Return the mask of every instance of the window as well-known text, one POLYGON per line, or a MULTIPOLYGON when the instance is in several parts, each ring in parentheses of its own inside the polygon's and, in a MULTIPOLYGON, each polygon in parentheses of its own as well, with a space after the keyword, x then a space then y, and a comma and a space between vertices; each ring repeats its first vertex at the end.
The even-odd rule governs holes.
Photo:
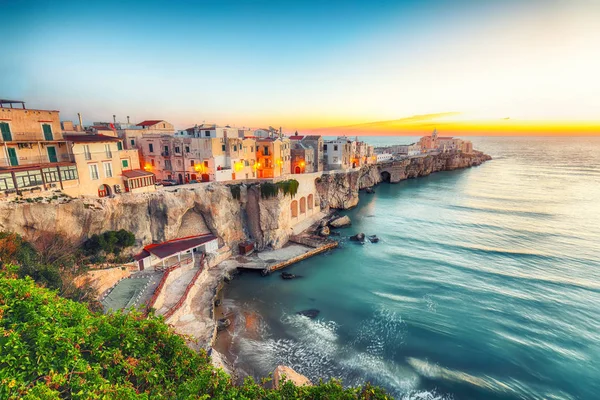
POLYGON ((129 167, 129 161, 127 159, 123 159, 121 160, 122 166, 122 168, 125 169, 129 167))
POLYGON ((149 152, 152 153, 153 153, 154 149, 153 148, 153 144, 151 143, 149 143, 149 152))
POLYGON ((41 185, 43 184, 42 178, 42 174, 41 170, 33 170, 30 171, 15 172, 15 178, 18 188, 22 188, 27 187, 41 185))
POLYGON ((185 146, 185 152, 188 153, 190 152, 190 147, 189 146, 185 146))
MULTIPOLYGON (((12 137, 11 133, 10 126, 7 122, 0 122, 0 130, 2 135, 2 139, 5 141, 12 141, 12 137)), ((12 177, 11 180, 12 182, 12 177)))
MULTIPOLYGON (((179 146, 175 146, 175 153, 180 153, 180 148, 179 146)), ((165 151, 167 151, 166 149, 165 151)))
POLYGON ((117 148, 119 151, 123 150, 123 143, 121 142, 117 142, 117 148))
POLYGON ((210 131, 205 131, 205 137, 210 137, 210 131))
POLYGON ((337 163, 338 161, 338 157, 333 157, 333 163, 337 163))
POLYGON ((132 139, 130 141, 131 146, 135 146, 135 141, 136 140, 132 139))
POLYGON ((93 180, 97 180, 99 179, 99 175, 98 168, 97 164, 90 164, 89 166, 90 178, 93 180))
POLYGON ((105 144, 105 153, 107 158, 112 158, 112 153, 110 147, 110 145, 109 144, 105 144))
POLYGON ((163 123, 162 126, 162 128, 166 128, 166 124, 163 123))
POLYGON ((336 145, 334 145, 334 151, 338 151, 338 146, 336 145))
POLYGON ((323 146, 323 150, 326 151, 327 150, 327 146, 325 143, 323 146))
POLYGON ((169 159, 165 160, 165 169, 170 170, 172 170, 171 160, 167 160, 169 159))
POLYGON ((190 164, 193 168, 194 167, 194 163, 195 164, 193 159, 192 161, 191 159, 190 164))
POLYGON ((78 175, 76 166, 67 166, 65 167, 61 167, 59 168, 60 172, 60 176, 63 181, 70 180, 74 180, 78 179, 78 175))
POLYGON ((44 139, 49 141, 52 140, 53 140, 52 129, 50 124, 42 124, 42 128, 44 136, 44 139))
POLYGON ((58 168, 45 168, 42 170, 46 183, 58 182, 59 180, 58 168))
POLYGON ((14 184, 11 173, 0 173, 0 190, 7 190, 14 189, 14 184))
POLYGON ((208 167, 208 161, 204 161, 204 166, 207 167, 208 167))
POLYGON ((113 176, 112 171, 112 164, 108 162, 104 162, 106 163, 103 163, 105 177, 109 178, 113 176))
POLYGON ((222 151, 225 151, 226 149, 226 148, 225 144, 222 144, 222 151))
POLYGON ((83 145, 85 159, 87 160, 91 160, 91 154, 90 150, 89 145, 83 145))
POLYGON ((151 165, 154 166, 155 166, 155 160, 153 159, 151 159, 151 165))
POLYGON ((264 155, 269 155, 269 148, 268 146, 264 146, 264 155))
POLYGON ((233 149, 234 152, 237 151, 237 145, 235 145, 234 144, 233 149))

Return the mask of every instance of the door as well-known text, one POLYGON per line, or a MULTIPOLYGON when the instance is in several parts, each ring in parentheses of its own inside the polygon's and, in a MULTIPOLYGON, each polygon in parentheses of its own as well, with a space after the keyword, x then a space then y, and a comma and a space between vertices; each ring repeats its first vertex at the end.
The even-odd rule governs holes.
POLYGON ((44 139, 47 140, 53 140, 51 125, 47 124, 43 124, 42 127, 43 127, 44 139))
POLYGON ((183 178, 182 174, 178 174, 178 180, 179 184, 183 184, 183 178))
POLYGON ((12 141, 12 137, 9 124, 5 122, 0 122, 0 130, 2 135, 2 139, 5 141, 12 141))
POLYGON ((17 156, 16 149, 12 148, 8 148, 9 161, 11 166, 17 166, 19 165, 17 156))
POLYGON ((56 151, 56 148, 54 147, 47 147, 48 156, 49 162, 54 163, 58 162, 56 151))

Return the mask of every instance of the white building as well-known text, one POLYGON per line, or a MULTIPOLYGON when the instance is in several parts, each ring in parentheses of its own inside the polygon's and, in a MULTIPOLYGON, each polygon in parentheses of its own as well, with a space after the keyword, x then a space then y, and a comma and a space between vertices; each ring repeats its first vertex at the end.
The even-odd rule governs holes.
POLYGON ((218 241, 217 237, 211 234, 200 235, 176 239, 158 244, 152 244, 144 247, 143 251, 134 257, 138 264, 140 270, 151 268, 164 268, 188 260, 193 261, 203 253, 215 253, 218 249, 218 241))
POLYGON ((339 137, 334 140, 325 141, 323 147, 325 161, 328 169, 332 170, 341 169, 347 169, 352 166, 351 161, 353 153, 353 148, 356 149, 356 144, 345 137, 339 137))
POLYGON ((390 161, 392 158, 392 154, 390 153, 378 153, 380 154, 376 154, 377 159, 377 163, 385 162, 386 161, 390 161))

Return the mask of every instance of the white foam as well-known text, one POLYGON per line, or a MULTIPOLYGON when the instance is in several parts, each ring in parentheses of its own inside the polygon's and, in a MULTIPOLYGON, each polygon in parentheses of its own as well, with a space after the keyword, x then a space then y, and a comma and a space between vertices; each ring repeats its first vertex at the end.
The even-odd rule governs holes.
POLYGON ((394 301, 406 303, 418 303, 422 301, 420 299, 406 296, 396 295, 387 293, 377 292, 372 292, 374 295, 392 300, 394 301))

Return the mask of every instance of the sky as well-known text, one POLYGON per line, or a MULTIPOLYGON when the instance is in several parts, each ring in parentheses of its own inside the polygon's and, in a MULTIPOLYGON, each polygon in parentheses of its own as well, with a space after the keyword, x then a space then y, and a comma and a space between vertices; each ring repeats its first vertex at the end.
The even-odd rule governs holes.
POLYGON ((50 1, 0 0, 3 21, 0 25, 0 98, 24 100, 30 108, 59 109, 62 119, 75 120, 81 111, 85 122, 119 120, 165 119, 181 129, 204 122, 243 127, 282 126, 284 130, 330 134, 422 134, 436 127, 443 134, 469 135, 526 134, 600 134, 600 0, 500 0, 242 1, 95 1, 50 1))

